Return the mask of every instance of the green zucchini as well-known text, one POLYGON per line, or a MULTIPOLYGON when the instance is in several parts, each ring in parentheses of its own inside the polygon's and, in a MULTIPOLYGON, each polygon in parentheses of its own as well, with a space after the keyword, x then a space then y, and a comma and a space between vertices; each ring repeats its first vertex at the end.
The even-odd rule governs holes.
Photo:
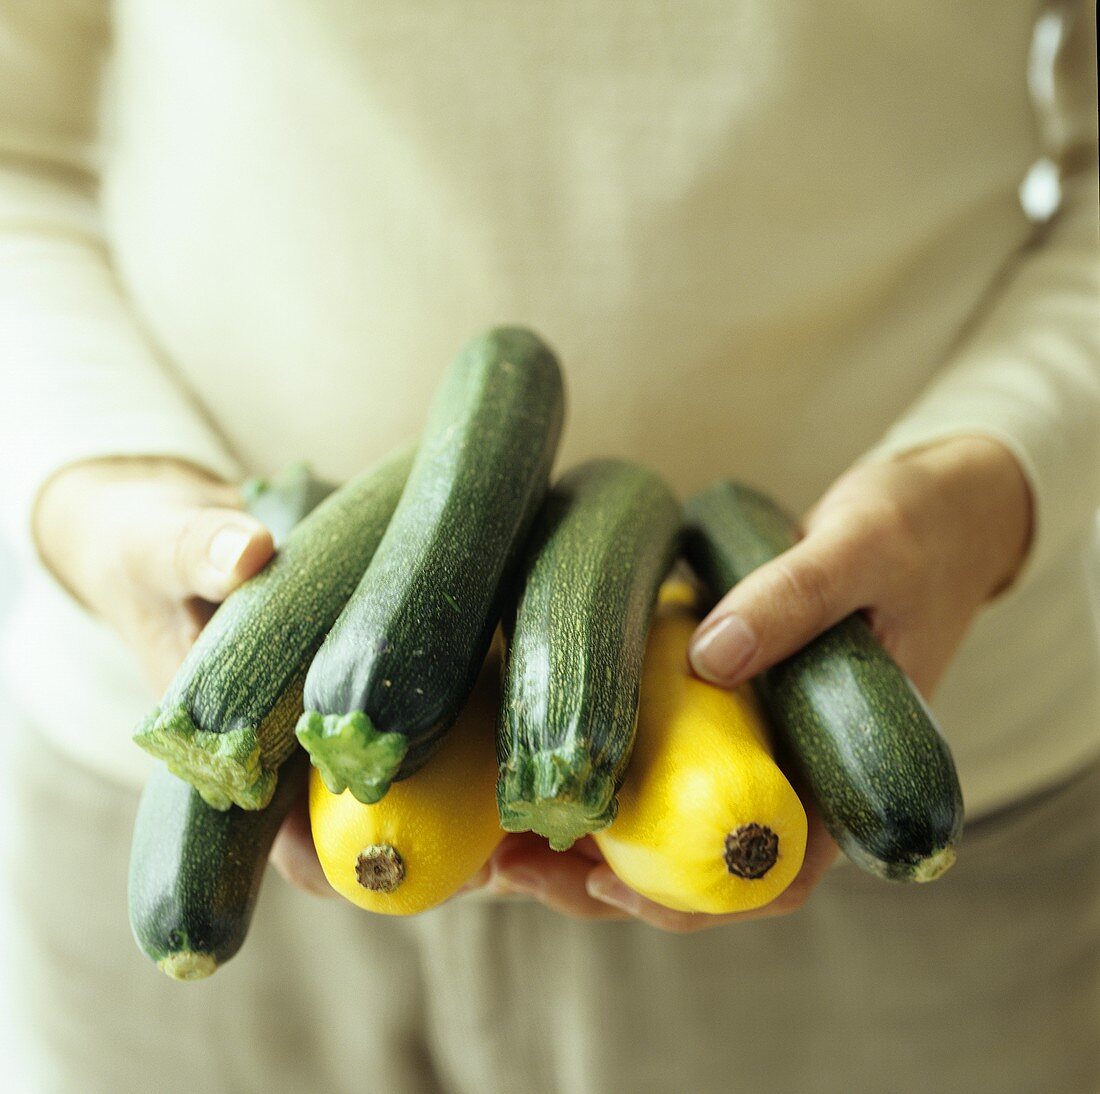
POLYGON ((308 765, 301 753, 287 764, 271 802, 263 810, 249 811, 233 806, 224 811, 209 807, 195 789, 158 764, 145 785, 135 819, 129 868, 128 901, 131 929, 140 948, 168 975, 183 981, 208 977, 240 949, 249 926, 271 847, 282 822, 304 791, 308 765))
POLYGON ((609 825, 616 815, 617 795, 633 747, 646 636, 659 587, 674 560, 682 518, 679 502, 660 477, 645 467, 618 460, 595 460, 570 471, 552 489, 532 535, 513 612, 508 620, 509 639, 498 733, 498 805, 502 827, 513 832, 532 830, 546 837, 554 849, 565 850, 579 837, 609 825))
POLYGON ((305 707, 296 733, 332 793, 348 789, 364 804, 380 800, 394 778, 408 777, 428 758, 463 706, 485 656, 500 613, 503 594, 532 521, 545 493, 565 409, 562 379, 555 355, 536 335, 523 329, 497 328, 474 339, 459 352, 436 395, 406 489, 369 567, 310 667, 305 686, 305 707))
MULTIPOLYGON (((841 621, 783 662, 760 674, 753 682, 776 733, 809 785, 827 828, 847 856, 860 867, 887 880, 928 881, 940 876, 954 861, 963 818, 962 797, 952 756, 925 703, 858 613, 841 621)), ((756 568, 795 544, 799 535, 796 524, 771 499, 743 485, 719 481, 687 503, 686 554, 715 599, 756 568)))
POLYGON ((366 568, 396 506, 412 459, 411 449, 390 457, 334 492, 294 528, 270 564, 228 597, 213 615, 170 684, 160 704, 139 726, 134 739, 147 751, 166 762, 171 771, 196 787, 209 805, 223 809, 234 803, 246 809, 261 809, 273 795, 279 766, 295 747, 294 727, 302 708, 302 688, 308 664, 366 568))
POLYGON ((293 463, 270 479, 256 477, 248 479, 241 487, 241 496, 245 509, 269 529, 277 548, 282 546, 291 529, 335 489, 335 485, 316 477, 305 462, 293 463))

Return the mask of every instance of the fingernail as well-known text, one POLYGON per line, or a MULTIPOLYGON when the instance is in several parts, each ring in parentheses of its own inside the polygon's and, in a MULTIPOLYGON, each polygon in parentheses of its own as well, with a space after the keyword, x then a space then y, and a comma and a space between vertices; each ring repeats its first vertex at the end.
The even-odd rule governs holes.
POLYGON ((542 886, 542 878, 535 872, 528 868, 518 867, 516 868, 494 869, 492 874, 487 884, 487 888, 492 892, 499 895, 518 894, 522 893, 529 895, 536 894, 542 886))
POLYGON ((232 574, 252 537, 247 532, 237 527, 227 526, 218 531, 211 540, 208 550, 208 559, 212 567, 223 574, 232 574))
POLYGON ((541 888, 542 879, 536 872, 523 868, 503 870, 498 876, 504 884, 514 889, 526 892, 536 892, 541 888))
POLYGON ((593 898, 628 912, 634 908, 635 895, 616 878, 595 878, 587 881, 586 888, 589 895, 593 898))
POLYGON ((750 628, 738 614, 730 614, 721 617, 703 631, 702 635, 695 640, 690 650, 691 665, 699 676, 713 683, 727 685, 736 682, 739 673, 750 661, 757 651, 758 643, 750 628))

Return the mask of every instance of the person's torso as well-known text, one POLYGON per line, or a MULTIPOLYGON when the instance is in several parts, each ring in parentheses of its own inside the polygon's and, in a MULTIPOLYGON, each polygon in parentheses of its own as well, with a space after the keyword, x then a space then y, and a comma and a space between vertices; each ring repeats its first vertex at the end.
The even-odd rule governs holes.
MULTIPOLYGON (((412 0, 120 1, 104 111, 103 198, 111 254, 137 316, 249 471, 266 472, 303 457, 328 476, 345 477, 421 428, 433 385, 458 347, 474 332, 499 322, 533 325, 561 353, 569 402, 559 469, 592 454, 646 460, 684 493, 722 474, 753 481, 799 511, 888 427, 943 364, 1031 228, 1018 203, 1018 185, 1042 148, 1026 81, 1035 4, 809 4, 571 0, 442 2, 412 0)), ((1086 606, 1084 546, 1033 596, 1007 599, 978 624, 936 701, 972 806, 985 808, 1079 760, 1099 708, 1094 610, 1086 606), (1053 750, 1035 720, 1057 707, 1053 750)), ((123 660, 79 629, 73 633, 72 671, 118 678, 123 660)), ((123 705, 137 718, 137 677, 123 705)), ((34 649, 20 653, 33 678, 34 649)))
POLYGON ((561 461, 604 452, 651 460, 683 490, 726 472, 763 482, 798 509, 882 432, 937 370, 1004 263, 1030 231, 1016 191, 1039 146, 1026 80, 1034 4, 898 5, 552 0, 531 4, 256 0, 243 4, 129 1, 119 4, 104 166, 107 227, 116 263, 136 310, 246 465, 269 470, 298 455, 341 477, 420 428, 432 386, 462 341, 497 322, 531 324, 561 352, 570 400, 561 461))

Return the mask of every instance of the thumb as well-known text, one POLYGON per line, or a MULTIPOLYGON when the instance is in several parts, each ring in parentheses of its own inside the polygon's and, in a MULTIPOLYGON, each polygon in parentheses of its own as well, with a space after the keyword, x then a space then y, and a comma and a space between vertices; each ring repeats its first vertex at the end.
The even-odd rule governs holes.
POLYGON ((328 882, 318 858, 311 832, 307 797, 303 794, 295 804, 279 829, 270 854, 270 861, 284 880, 295 887, 318 896, 334 898, 339 895, 328 882))
POLYGON ((852 565, 850 548, 842 536, 824 532, 813 534, 745 577, 721 599, 696 630, 689 652, 690 665, 699 677, 724 687, 733 687, 794 653, 812 639, 860 606, 859 567, 852 565))
POLYGON ((189 505, 182 505, 166 510, 157 538, 158 548, 146 555, 147 580, 161 592, 173 598, 185 599, 196 597, 217 603, 264 566, 274 553, 273 538, 264 525, 247 514, 231 508, 189 505))

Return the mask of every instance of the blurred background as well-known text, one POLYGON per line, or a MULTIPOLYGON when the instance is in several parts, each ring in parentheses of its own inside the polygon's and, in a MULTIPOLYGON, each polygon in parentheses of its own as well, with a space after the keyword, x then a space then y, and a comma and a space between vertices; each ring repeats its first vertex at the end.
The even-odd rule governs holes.
MULTIPOLYGON (((9 955, 13 941, 10 930, 9 895, 6 886, 0 885, 0 1080, 6 1080, 6 1089, 20 1089, 19 1082, 22 1077, 18 1040, 13 1024, 15 1002, 18 997, 18 986, 12 983, 7 973, 11 966, 9 955)), ((14 565, 9 549, 0 538, 0 630, 4 627, 12 597, 10 576, 14 565)), ((8 795, 0 793, 0 861, 7 858, 9 846, 14 835, 8 795)), ((7 724, 0 718, 0 772, 8 770, 7 757, 9 734, 3 730, 7 724)), ((4 687, 4 674, 0 666, 0 710, 8 710, 4 687)))

